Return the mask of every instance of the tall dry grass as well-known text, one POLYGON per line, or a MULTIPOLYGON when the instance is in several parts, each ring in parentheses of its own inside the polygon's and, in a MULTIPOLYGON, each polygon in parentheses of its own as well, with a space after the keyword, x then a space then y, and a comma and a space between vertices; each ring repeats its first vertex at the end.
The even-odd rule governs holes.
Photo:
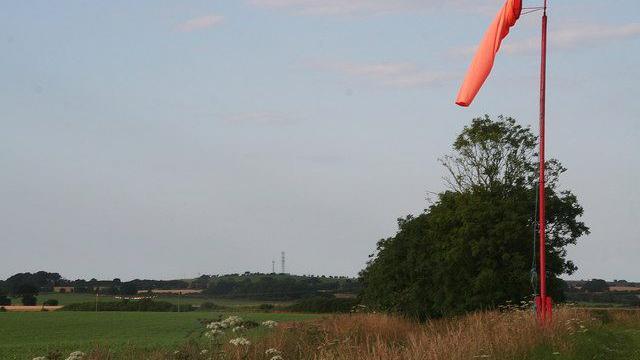
POLYGON ((484 358, 499 359, 516 359, 524 356, 536 346, 549 343, 560 349, 570 350, 571 345, 566 336, 592 326, 599 321, 588 312, 569 308, 559 308, 552 323, 542 330, 530 311, 514 310, 506 312, 479 312, 455 318, 432 321, 427 324, 421 324, 395 316, 380 314, 359 314, 336 316, 309 323, 294 324, 276 331, 260 340, 249 349, 248 353, 234 353, 234 359, 265 359, 264 352, 271 347, 281 351, 284 359, 351 359, 392 360, 396 359, 411 360, 445 360, 484 358))

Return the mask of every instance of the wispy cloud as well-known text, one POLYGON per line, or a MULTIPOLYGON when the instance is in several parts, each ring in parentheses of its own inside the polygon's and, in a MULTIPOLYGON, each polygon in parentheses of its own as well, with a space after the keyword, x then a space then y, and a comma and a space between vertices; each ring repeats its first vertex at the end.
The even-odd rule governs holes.
MULTIPOLYGON (((640 23, 632 23, 630 24, 616 25, 608 24, 581 24, 552 31, 549 36, 550 46, 553 49, 571 49, 595 45, 622 39, 640 36, 640 23)), ((504 51, 511 54, 528 53, 534 53, 538 51, 540 46, 540 41, 539 37, 534 37, 523 41, 505 44, 504 51)))
MULTIPOLYGON (((367 15, 374 15, 397 12, 423 10, 429 10, 452 6, 462 9, 477 11, 485 11, 487 5, 478 5, 476 0, 248 0, 250 4, 261 7, 288 10, 296 14, 309 15, 336 15, 340 16, 367 15)), ((493 0, 497 4, 500 0, 493 0)))
POLYGON ((419 87, 437 85, 451 78, 449 75, 438 72, 432 72, 422 69, 415 64, 402 62, 368 63, 332 62, 315 62, 310 65, 314 68, 333 71, 348 76, 362 79, 374 82, 385 86, 404 87, 419 87))
MULTIPOLYGON (((600 24, 579 24, 570 26, 549 32, 549 47, 554 50, 562 50, 573 49, 598 45, 613 42, 619 40, 636 37, 640 37, 640 22, 620 25, 600 24)), ((537 54, 540 49, 540 36, 536 36, 520 40, 508 39, 502 44, 502 52, 509 54, 537 54)), ((456 57, 468 57, 473 55, 476 50, 476 46, 466 46, 464 47, 456 47, 449 50, 449 55, 456 57)))
POLYGON ((219 15, 213 14, 203 16, 190 19, 178 25, 178 30, 184 32, 189 32, 202 29, 210 28, 221 25, 224 21, 224 17, 219 15))

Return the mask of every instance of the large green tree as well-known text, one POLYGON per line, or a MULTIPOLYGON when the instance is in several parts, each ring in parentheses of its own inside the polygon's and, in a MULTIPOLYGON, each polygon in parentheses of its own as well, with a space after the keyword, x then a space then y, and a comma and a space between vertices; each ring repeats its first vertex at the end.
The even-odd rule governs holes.
MULTIPOLYGON (((530 129, 518 125, 514 119, 501 117, 496 122, 487 116, 473 120, 454 141, 452 154, 440 159, 447 172, 446 182, 449 190, 437 194, 437 198, 421 215, 398 219, 399 229, 396 236, 378 241, 377 250, 359 276, 363 284, 362 301, 379 309, 399 312, 422 318, 451 315, 473 310, 491 308, 509 301, 516 302, 529 299, 535 290, 532 275, 535 271, 533 238, 536 225, 535 213, 538 181, 536 144, 537 139, 530 129)), ((562 287, 558 275, 574 273, 576 266, 566 258, 566 247, 590 230, 579 220, 584 211, 573 194, 569 190, 560 191, 558 184, 559 177, 565 170, 558 161, 548 161, 547 189, 548 277, 550 293, 557 299, 562 300, 562 287)))

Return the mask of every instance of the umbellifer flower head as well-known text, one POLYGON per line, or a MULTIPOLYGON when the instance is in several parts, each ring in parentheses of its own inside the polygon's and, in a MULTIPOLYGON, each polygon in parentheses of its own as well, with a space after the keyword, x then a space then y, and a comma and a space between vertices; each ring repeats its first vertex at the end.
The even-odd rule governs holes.
POLYGON ((245 338, 241 337, 239 337, 229 341, 229 343, 235 346, 248 346, 251 344, 249 340, 245 338))
POLYGON ((65 359, 68 360, 81 360, 85 357, 85 353, 84 353, 81 351, 74 351, 65 359))
POLYGON ((262 325, 269 328, 273 328, 277 326, 279 324, 275 321, 271 320, 267 320, 267 321, 262 322, 262 325))
POLYGON ((265 351, 266 356, 267 355, 279 355, 280 353, 280 351, 274 348, 271 348, 265 351))

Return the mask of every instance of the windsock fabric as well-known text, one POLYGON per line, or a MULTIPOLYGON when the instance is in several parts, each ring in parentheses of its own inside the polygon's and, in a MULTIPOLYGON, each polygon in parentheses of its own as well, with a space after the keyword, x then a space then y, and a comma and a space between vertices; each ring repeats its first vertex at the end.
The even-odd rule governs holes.
POLYGON ((508 34, 510 29, 516 22, 520 16, 522 9, 522 0, 507 0, 506 2, 486 32, 478 48, 456 99, 456 104, 464 107, 469 106, 479 91, 489 74, 493 66, 495 57, 500 47, 502 41, 508 34))

